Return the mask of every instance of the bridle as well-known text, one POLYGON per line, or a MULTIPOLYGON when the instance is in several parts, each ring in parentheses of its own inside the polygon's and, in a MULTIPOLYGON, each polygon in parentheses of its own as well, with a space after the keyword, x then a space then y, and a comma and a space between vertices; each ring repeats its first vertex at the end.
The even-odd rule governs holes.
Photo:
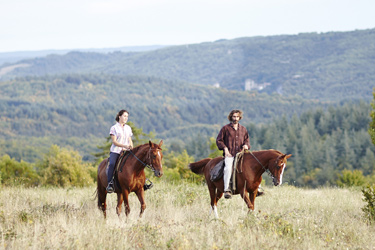
POLYGON ((267 174, 271 177, 273 181, 276 179, 272 173, 271 173, 269 169, 266 169, 263 165, 251 151, 249 151, 250 153, 256 160, 261 166, 267 174))
POLYGON ((147 164, 138 158, 132 151, 133 150, 129 150, 129 151, 143 166, 148 168, 152 171, 154 172, 157 170, 152 166, 151 155, 151 151, 155 151, 154 150, 158 151, 161 149, 152 149, 152 147, 150 147, 147 153, 147 156, 146 157, 148 158, 149 164, 147 164))

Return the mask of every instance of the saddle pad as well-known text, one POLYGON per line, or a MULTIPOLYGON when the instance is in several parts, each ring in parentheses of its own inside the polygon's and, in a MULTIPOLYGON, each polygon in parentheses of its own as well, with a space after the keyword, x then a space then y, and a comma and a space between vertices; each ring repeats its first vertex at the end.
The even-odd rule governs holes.
POLYGON ((213 169, 211 169, 210 174, 210 180, 212 181, 216 181, 222 178, 223 177, 224 167, 224 159, 222 159, 218 164, 217 163, 213 169))

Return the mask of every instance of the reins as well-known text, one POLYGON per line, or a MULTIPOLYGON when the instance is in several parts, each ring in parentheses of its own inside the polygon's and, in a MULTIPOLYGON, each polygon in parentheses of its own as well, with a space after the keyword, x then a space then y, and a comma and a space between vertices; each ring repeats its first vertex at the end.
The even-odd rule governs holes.
POLYGON ((266 169, 263 165, 251 151, 248 152, 256 159, 256 160, 261 166, 264 170, 272 179, 273 181, 275 178, 272 173, 271 173, 269 169, 266 169))

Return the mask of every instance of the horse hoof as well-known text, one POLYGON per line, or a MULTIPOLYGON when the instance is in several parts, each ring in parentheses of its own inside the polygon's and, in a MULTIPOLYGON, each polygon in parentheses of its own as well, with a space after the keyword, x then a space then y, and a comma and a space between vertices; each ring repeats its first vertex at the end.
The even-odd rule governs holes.
POLYGON ((258 191, 256 197, 258 197, 264 195, 264 192, 260 191, 258 191))

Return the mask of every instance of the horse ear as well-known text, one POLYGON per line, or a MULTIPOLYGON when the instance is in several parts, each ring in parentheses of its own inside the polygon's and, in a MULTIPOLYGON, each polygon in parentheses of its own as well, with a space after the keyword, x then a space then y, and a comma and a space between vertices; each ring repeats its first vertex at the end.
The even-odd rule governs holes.
POLYGON ((163 140, 161 140, 158 146, 159 146, 160 149, 163 143, 163 140))
POLYGON ((290 158, 292 155, 293 154, 288 154, 290 155, 285 155, 286 159, 290 158))
POLYGON ((149 142, 150 147, 152 147, 152 143, 150 139, 149 142))

